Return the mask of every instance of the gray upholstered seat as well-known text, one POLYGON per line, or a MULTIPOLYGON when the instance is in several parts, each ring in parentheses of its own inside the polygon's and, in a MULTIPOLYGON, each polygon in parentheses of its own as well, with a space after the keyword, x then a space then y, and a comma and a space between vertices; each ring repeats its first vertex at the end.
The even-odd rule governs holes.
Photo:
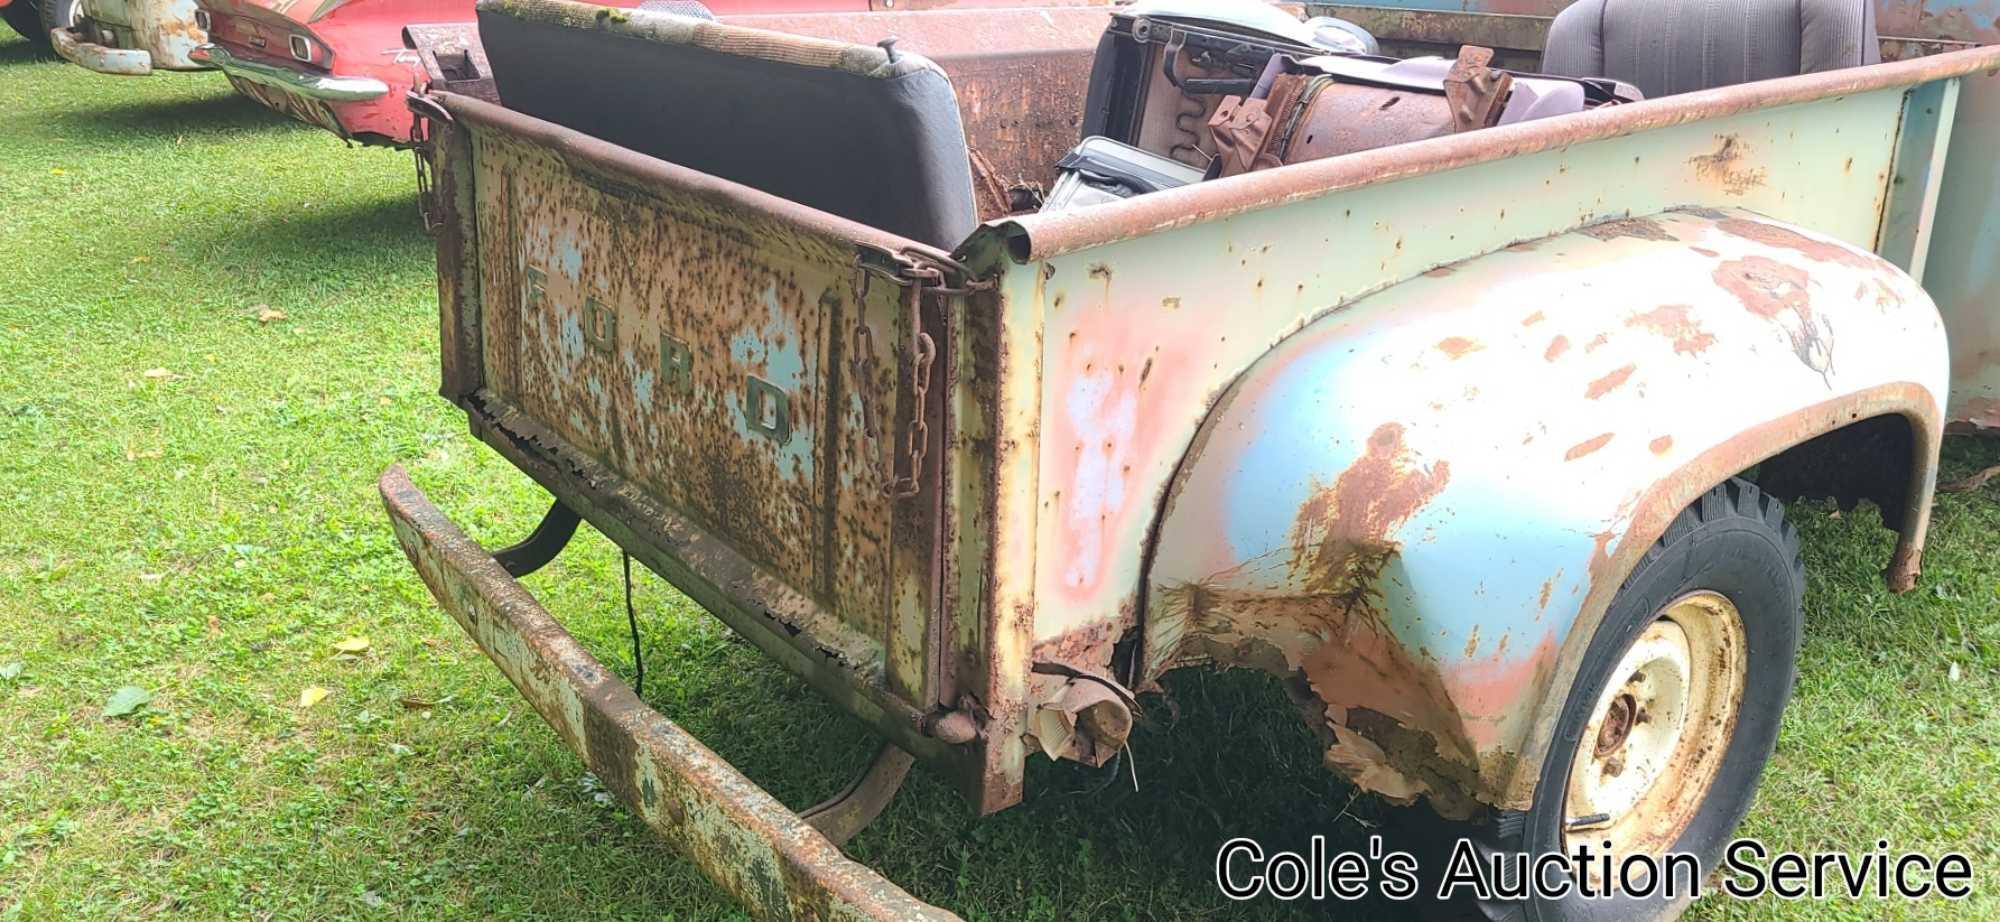
POLYGON ((1631 83, 1652 97, 1753 81, 1875 63, 1881 59, 1872 0, 1580 0, 1557 15, 1548 35, 1542 70, 1556 75, 1609 77, 1631 83))
POLYGON ((768 31, 641 9, 628 11, 542 0, 479 3, 479 28, 504 106, 625 147, 947 250, 961 242, 978 223, 967 146, 952 85, 938 66, 920 55, 768 31))

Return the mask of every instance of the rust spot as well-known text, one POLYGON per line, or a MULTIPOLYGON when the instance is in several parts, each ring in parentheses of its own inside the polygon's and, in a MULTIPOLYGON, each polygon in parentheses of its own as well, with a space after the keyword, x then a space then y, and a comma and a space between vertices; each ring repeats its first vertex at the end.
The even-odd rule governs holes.
POLYGON ((1609 551, 1610 543, 1617 537, 1613 531, 1607 530, 1593 536, 1594 546, 1589 566, 1590 577, 1593 583, 1604 580, 1608 576, 1612 561, 1609 551))
POLYGON ((1112 275, 1112 271, 1108 264, 1102 263, 1095 263, 1090 266, 1087 273, 1090 278, 1096 279, 1100 279, 1106 282, 1110 282, 1112 275))
POLYGON ((1824 376, 1831 366, 1832 332, 1829 322, 1813 312, 1810 301, 1810 277, 1803 268, 1759 256, 1751 256, 1721 263, 1712 274, 1713 281, 1736 297, 1748 311, 1778 326, 1801 363, 1824 376))
POLYGON ((1381 424, 1369 437, 1360 458, 1300 507, 1291 535, 1293 587, 1283 591, 1229 588, 1209 580, 1163 588, 1157 609, 1159 623, 1185 622, 1181 645, 1169 654, 1172 664, 1215 662, 1256 667, 1292 677, 1291 686, 1327 743, 1323 761, 1366 789, 1402 803, 1425 795, 1442 815, 1467 818, 1496 793, 1481 787, 1481 761, 1435 662, 1408 647, 1386 622, 1379 591, 1384 571, 1401 549, 1392 533, 1444 489, 1451 473, 1445 461, 1424 465, 1406 448, 1402 423, 1381 424))
POLYGON ((1477 341, 1462 337, 1452 336, 1438 342, 1436 348, 1444 352, 1454 360, 1461 358, 1469 353, 1481 350, 1485 347, 1477 341))
POLYGON ((1549 604, 1554 587, 1562 572, 1558 570, 1556 574, 1552 575, 1542 586, 1539 597, 1538 607, 1545 610, 1549 604))
POLYGON ((1404 444, 1405 427, 1399 423, 1384 423, 1370 435, 1364 455, 1338 476, 1330 489, 1318 491, 1301 506, 1293 529, 1294 566, 1309 572, 1309 584, 1320 589, 1352 584, 1331 570, 1344 566, 1363 548, 1373 548, 1387 555, 1386 537, 1446 487, 1450 472, 1449 463, 1441 460, 1426 468, 1417 467, 1404 444))
POLYGON ((1613 390, 1623 385, 1636 370, 1636 364, 1627 364, 1590 383, 1586 390, 1585 395, 1587 399, 1596 400, 1613 390))
POLYGON ((1464 657, 1469 659, 1475 656, 1479 645, 1479 628, 1475 625, 1470 633, 1465 647, 1462 652, 1464 657))
POLYGON ((1646 217, 1611 220, 1581 228, 1578 232, 1602 241, 1608 241, 1620 238, 1630 238, 1657 241, 1674 241, 1678 239, 1672 234, 1656 219, 1646 217))
POLYGON ((1572 446, 1565 454, 1565 461, 1573 461, 1595 452, 1613 440, 1615 433, 1607 432, 1572 446))
POLYGON ((1526 327, 1530 327, 1546 320, 1544 312, 1538 310, 1522 319, 1521 326, 1526 327))
POLYGON ((1720 186, 1726 194, 1740 196, 1765 183, 1766 171, 1761 167, 1747 167, 1740 164, 1745 147, 1736 135, 1722 135, 1716 153, 1692 157, 1687 162, 1694 167, 1697 178, 1720 186))
POLYGON ((1608 343, 1608 334, 1600 333, 1587 343, 1583 350, 1586 352, 1591 352, 1608 343))
POLYGON ((1545 351, 1545 360, 1552 362, 1568 350, 1570 344, 1568 338, 1563 335, 1557 335, 1550 342, 1545 351))
POLYGON ((1661 436, 1652 440, 1649 444, 1649 449, 1656 455, 1664 455, 1670 450, 1673 444, 1673 440, 1671 436, 1661 436))
POLYGON ((1763 244, 1770 247, 1795 251, 1811 259, 1856 268, 1877 268, 1881 263, 1875 256, 1862 254, 1835 243, 1815 239, 1788 228, 1768 223, 1740 218, 1730 218, 1717 222, 1717 229, 1734 236, 1763 244))
POLYGON ((1684 304, 1668 304, 1644 313, 1636 314, 1627 320, 1627 326, 1645 328, 1670 339, 1677 354, 1698 355, 1715 343, 1715 337, 1703 330, 1697 321, 1691 315, 1692 306, 1684 304))

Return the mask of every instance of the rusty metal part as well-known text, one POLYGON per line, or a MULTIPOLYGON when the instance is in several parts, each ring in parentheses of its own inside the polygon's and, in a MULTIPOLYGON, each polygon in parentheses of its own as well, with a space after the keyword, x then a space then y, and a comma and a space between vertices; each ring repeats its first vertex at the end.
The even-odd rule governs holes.
POLYGON ((403 27, 402 34, 405 47, 415 52, 424 74, 423 90, 433 89, 478 98, 495 104, 499 101, 491 70, 478 36, 476 23, 459 23, 414 24, 403 27))
POLYGON ((952 323, 979 294, 948 256, 919 244, 654 159, 466 97, 437 93, 436 131, 445 389, 468 412, 477 433, 632 553, 841 704, 950 778, 975 802, 996 810, 1019 796, 1013 784, 987 781, 988 741, 962 718, 939 723, 930 717, 967 691, 990 706, 990 690, 958 681, 958 583, 949 583, 943 495, 958 489, 941 457, 952 406, 923 363, 947 369, 959 359, 952 323), (863 273, 890 278, 859 289, 854 278, 863 273))
POLYGON ((842 847, 875 820, 889 804, 901 787, 915 761, 913 756, 891 743, 885 743, 866 769, 840 793, 829 799, 799 812, 799 817, 816 829, 837 847, 842 847))
MULTIPOLYGON (((1019 262, 1037 261, 1073 251, 1356 188, 1407 179, 1655 129, 1752 111, 1899 87, 2000 68, 2000 47, 1985 47, 1918 59, 1742 84, 1426 140, 1207 183, 1203 183, 1083 209, 1018 217, 983 230, 1004 240, 1001 250, 1019 262)), ((985 250, 978 234, 959 250, 966 253, 985 250)))
POLYGON ((877 873, 847 859, 832 842, 667 718, 648 707, 576 641, 497 562, 432 506, 398 466, 381 477, 380 489, 399 543, 433 595, 611 792, 756 916, 771 919, 952 919, 951 914, 917 900, 877 873))
POLYGON ((1922 544, 1943 390, 1942 326, 1918 287, 1895 267, 1861 250, 1741 212, 1703 209, 1630 218, 1462 262, 1352 303, 1307 325, 1235 378, 1179 463, 1148 567, 1142 677, 1201 662, 1249 667, 1297 680, 1315 699, 1330 739, 1325 760, 1365 789, 1396 800, 1425 796, 1445 815, 1469 816, 1486 804, 1519 809, 1533 790, 1523 776, 1550 750, 1534 736, 1550 702, 1560 702, 1585 643, 1631 565, 1694 495, 1782 450, 1886 414, 1906 460, 1874 468, 1898 500, 1886 523, 1901 532, 1889 582, 1906 588, 1922 544), (1765 267, 1748 286, 1714 279, 1712 269, 1747 264, 1765 267), (1364 386, 1385 368, 1399 380, 1393 394, 1364 386))
POLYGON ((198 71, 207 67, 192 56, 193 50, 207 39, 197 22, 196 0, 77 0, 74 24, 53 30, 50 36, 54 50, 62 57, 94 72, 123 75, 146 75, 158 71, 198 71))
POLYGON ((1452 117, 1452 131, 1463 132, 1492 127, 1498 121, 1513 82, 1511 74, 1488 67, 1494 56, 1494 49, 1466 44, 1460 49, 1452 66, 1444 79, 1444 90, 1452 117))

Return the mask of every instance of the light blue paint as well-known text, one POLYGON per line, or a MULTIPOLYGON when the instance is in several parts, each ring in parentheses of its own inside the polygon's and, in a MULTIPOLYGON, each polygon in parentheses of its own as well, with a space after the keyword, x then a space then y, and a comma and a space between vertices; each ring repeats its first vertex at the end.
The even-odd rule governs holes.
POLYGON ((554 240, 554 266, 561 275, 574 281, 580 280, 582 263, 581 242, 573 230, 565 230, 554 240))

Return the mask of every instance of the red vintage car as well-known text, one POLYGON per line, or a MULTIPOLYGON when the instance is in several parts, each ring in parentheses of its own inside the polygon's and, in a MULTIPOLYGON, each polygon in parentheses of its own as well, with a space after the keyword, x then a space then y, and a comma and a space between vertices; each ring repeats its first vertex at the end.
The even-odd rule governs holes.
MULTIPOLYGON (((439 83, 479 82, 484 74, 474 20, 476 0, 199 0, 196 17, 210 41, 196 49, 192 57, 223 70, 237 90, 280 112, 360 143, 405 146, 411 143, 412 117, 404 102, 406 92, 439 83)), ((704 5, 717 14, 867 10, 869 0, 708 0, 704 5)), ((655 0, 604 0, 611 6, 656 7, 672 11, 698 8, 696 3, 655 0)))

